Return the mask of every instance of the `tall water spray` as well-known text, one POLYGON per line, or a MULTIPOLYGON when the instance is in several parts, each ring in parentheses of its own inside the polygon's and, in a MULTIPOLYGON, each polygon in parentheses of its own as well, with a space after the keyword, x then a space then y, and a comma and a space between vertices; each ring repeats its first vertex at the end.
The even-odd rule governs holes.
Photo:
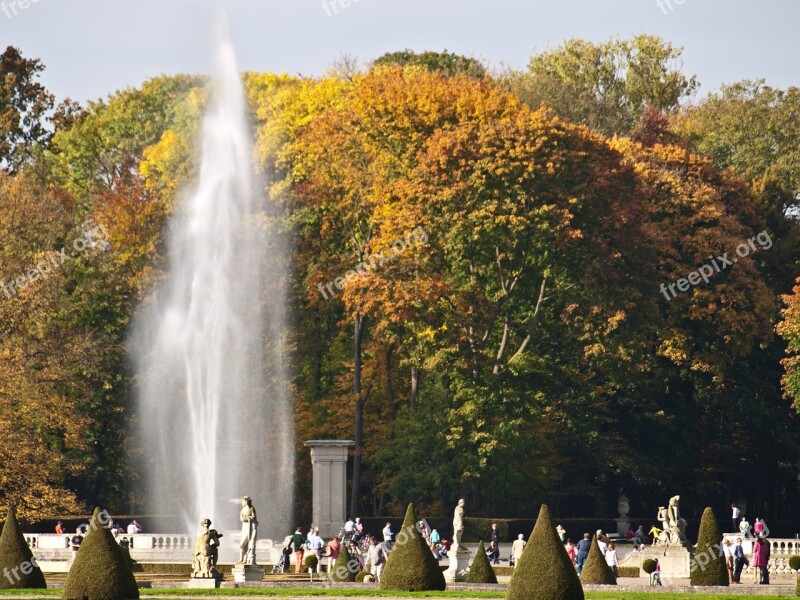
POLYGON ((201 518, 209 517, 218 529, 238 528, 239 497, 251 495, 260 517, 259 537, 282 535, 291 520, 293 469, 293 429, 280 343, 284 322, 285 248, 274 224, 266 194, 256 193, 246 102, 232 44, 223 35, 217 51, 216 75, 202 129, 199 174, 195 190, 184 194, 171 219, 168 236, 169 272, 154 296, 136 318, 133 341, 138 385, 138 421, 146 483, 146 512, 156 516, 151 523, 162 531, 196 531, 201 518))

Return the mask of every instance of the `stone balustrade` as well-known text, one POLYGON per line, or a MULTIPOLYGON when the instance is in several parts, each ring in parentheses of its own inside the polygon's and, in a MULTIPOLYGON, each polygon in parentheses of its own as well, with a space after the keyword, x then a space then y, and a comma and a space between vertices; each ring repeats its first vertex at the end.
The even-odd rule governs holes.
MULTIPOLYGON (((118 542, 125 538, 130 542, 129 551, 133 559, 142 562, 190 562, 197 536, 185 534, 143 534, 120 534, 117 538, 118 542)), ((36 534, 24 533, 24 537, 38 561, 69 561, 72 557, 72 553, 70 541, 74 534, 36 534)), ((220 562, 232 563, 239 559, 238 547, 241 536, 241 531, 224 532, 220 552, 220 562)), ((280 558, 280 551, 282 546, 269 539, 259 539, 256 544, 257 559, 260 564, 272 564, 280 558)))

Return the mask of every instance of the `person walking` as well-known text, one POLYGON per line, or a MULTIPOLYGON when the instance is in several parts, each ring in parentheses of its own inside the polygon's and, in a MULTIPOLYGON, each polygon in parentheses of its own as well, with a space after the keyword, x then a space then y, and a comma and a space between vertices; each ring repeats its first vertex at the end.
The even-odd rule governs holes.
POLYGON ((329 557, 328 566, 328 574, 332 571, 333 566, 341 551, 341 544, 338 537, 334 537, 328 544, 328 549, 327 556, 329 557))
POLYGON ((526 545, 523 534, 519 534, 517 540, 514 541, 512 545, 512 557, 514 561, 514 567, 516 568, 521 557, 524 549, 526 545))
POLYGON ((583 539, 579 540, 576 546, 576 556, 577 574, 580 575, 580 574, 588 556, 588 554, 591 546, 590 535, 588 532, 583 534, 583 539))
POLYGON ((741 512, 735 503, 731 503, 732 518, 733 528, 733 532, 737 532, 739 524, 739 519, 741 512))
POLYGON ((487 553, 490 560, 493 564, 500 564, 500 553, 499 546, 496 541, 492 540, 490 543, 489 549, 487 553))
POLYGON ((365 569, 369 569, 370 573, 375 576, 376 582, 380 582, 383 567, 386 561, 386 552, 383 545, 379 544, 377 538, 373 536, 370 539, 370 546, 366 556, 365 569))
POLYGON ((304 552, 305 538, 299 525, 290 540, 290 545, 294 553, 296 565, 296 573, 302 573, 303 554, 304 552))
POLYGON ((610 542, 608 545, 607 550, 605 554, 605 558, 606 562, 613 572, 616 579, 618 576, 618 564, 617 555, 614 542, 610 542))
POLYGON ((742 545, 742 539, 740 536, 736 541, 736 545, 733 552, 734 556, 734 570, 733 579, 734 583, 741 584, 741 573, 744 566, 750 564, 744 553, 742 545))

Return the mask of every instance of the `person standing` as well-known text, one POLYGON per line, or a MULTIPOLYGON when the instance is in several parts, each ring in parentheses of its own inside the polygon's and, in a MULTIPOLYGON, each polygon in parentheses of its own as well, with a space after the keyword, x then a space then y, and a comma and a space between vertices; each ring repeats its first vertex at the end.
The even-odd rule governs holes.
POLYGON ((725 561, 729 579, 729 584, 734 583, 734 560, 735 562, 734 551, 730 539, 725 539, 723 543, 723 554, 725 561))
POLYGON ((580 574, 588 556, 588 554, 591 546, 590 535, 588 532, 583 534, 583 539, 579 540, 576 546, 576 556, 577 574, 580 575, 580 574))
POLYGON ((435 559, 440 561, 440 554, 439 556, 438 545, 441 540, 438 530, 434 528, 431 532, 430 539, 430 547, 435 559))
POLYGON ((618 576, 618 564, 617 555, 614 542, 608 544, 607 550, 605 554, 605 558, 606 562, 613 572, 616 579, 618 576))
POLYGON ((576 547, 572 544, 571 539, 568 538, 565 547, 567 554, 570 560, 574 567, 576 563, 576 547))
POLYGON ((295 557, 296 567, 296 573, 302 573, 302 568, 305 538, 299 525, 290 540, 290 545, 295 557))
POLYGON ((377 582, 380 582, 383 567, 386 561, 386 552, 381 544, 379 544, 377 538, 373 536, 370 539, 370 546, 366 556, 365 569, 369 569, 370 573, 375 576, 377 582))
POLYGON ((566 543, 566 531, 560 523, 556 528, 556 531, 562 544, 566 543))
POLYGON ((127 527, 127 532, 129 535, 133 535, 142 533, 142 528, 135 519, 127 527))
POLYGON ((345 522, 343 530, 344 532, 344 540, 348 540, 352 538, 355 530, 355 523, 351 517, 345 522))
POLYGON ((513 542, 512 547, 512 557, 514 561, 514 567, 516 568, 521 557, 524 549, 526 545, 523 534, 519 534, 518 539, 513 542))
POLYGON ((387 551, 390 551, 392 548, 392 536, 393 536, 390 522, 387 522, 383 530, 383 535, 384 545, 387 551))
POLYGON ((490 547, 494 549, 490 557, 494 564, 500 564, 499 535, 497 528, 497 524, 493 523, 491 527, 490 536, 490 547))
POLYGON ((319 529, 315 528, 310 534, 308 542, 312 553, 317 557, 317 572, 322 573, 322 563, 324 548, 324 540, 319 534, 319 529))
POLYGON ((734 583, 741 584, 740 578, 744 566, 749 563, 744 553, 742 545, 742 539, 740 536, 736 541, 736 545, 733 552, 734 558, 734 570, 733 579, 734 583))
POLYGON ((732 518, 733 528, 733 532, 737 532, 739 524, 739 519, 741 512, 735 503, 731 503, 732 518))
POLYGON ((55 533, 58 534, 63 534, 64 532, 63 523, 62 521, 58 521, 55 527, 55 533))
POLYGON ((656 585, 660 586, 662 585, 661 578, 661 569, 660 564, 657 558, 653 560, 655 560, 655 570, 651 574, 650 583, 652 587, 656 585))

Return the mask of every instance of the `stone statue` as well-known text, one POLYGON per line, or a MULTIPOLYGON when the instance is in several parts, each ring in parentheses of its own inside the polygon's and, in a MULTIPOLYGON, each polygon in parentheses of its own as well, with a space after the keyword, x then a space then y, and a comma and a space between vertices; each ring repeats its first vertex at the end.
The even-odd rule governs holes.
POLYGON ((657 518, 662 524, 663 529, 654 540, 653 545, 674 546, 683 546, 686 542, 686 537, 685 533, 686 521, 680 517, 679 506, 680 496, 676 495, 669 499, 668 507, 659 507, 657 518))
POLYGON ((201 525, 202 529, 199 535, 193 552, 192 573, 192 578, 217 578, 222 576, 216 568, 218 556, 219 538, 223 536, 216 531, 210 528, 211 522, 208 518, 201 520, 201 525))
POLYGON ((240 514, 240 520, 242 523, 242 537, 240 545, 240 557, 239 564, 243 564, 256 565, 256 558, 255 554, 256 548, 256 540, 258 523, 255 508, 253 507, 251 497, 245 496, 241 499, 242 507, 240 514))
POLYGON ((455 507, 453 522, 453 545, 459 546, 463 532, 464 527, 463 523, 464 513, 464 507, 465 503, 464 499, 460 499, 456 508, 455 507))

